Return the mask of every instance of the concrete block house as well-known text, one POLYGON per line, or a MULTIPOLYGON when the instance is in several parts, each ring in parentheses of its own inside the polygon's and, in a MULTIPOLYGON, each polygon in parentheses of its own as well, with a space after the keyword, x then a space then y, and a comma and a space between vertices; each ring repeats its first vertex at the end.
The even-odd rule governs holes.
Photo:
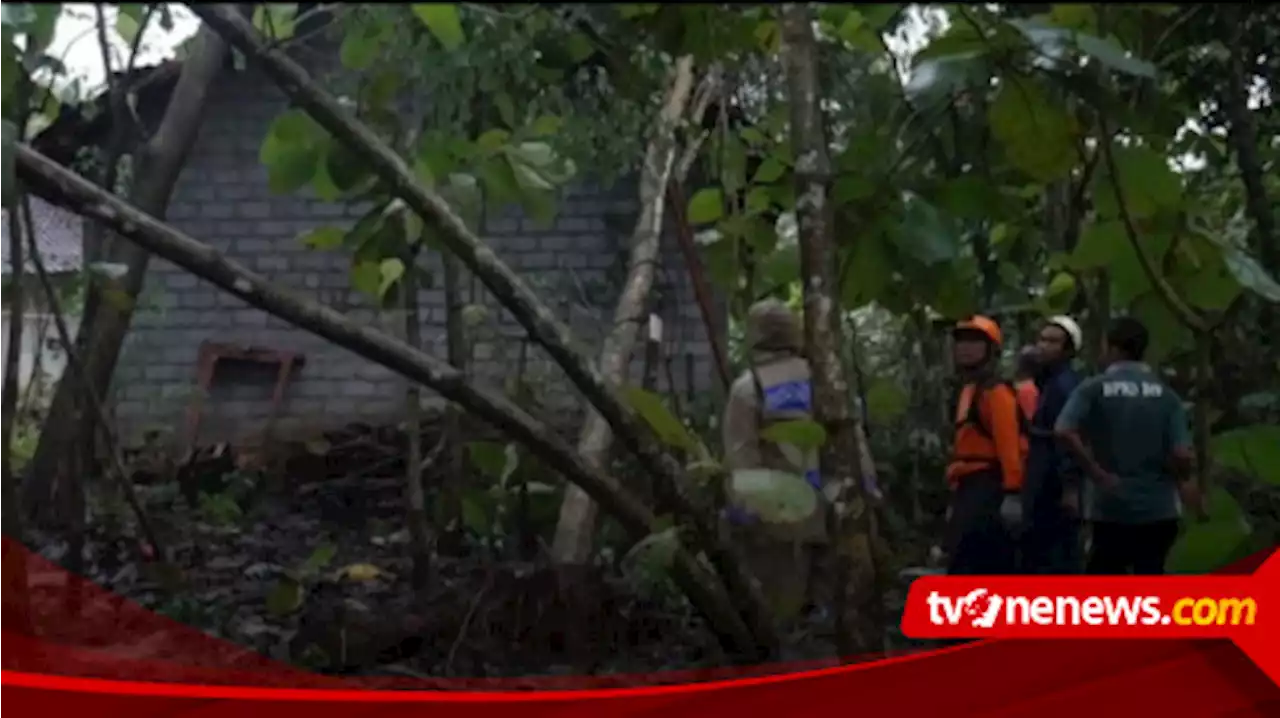
MULTIPOLYGON (((306 362, 293 370, 272 423, 273 433, 300 434, 340 427, 354 421, 392 423, 403 410, 404 381, 381 367, 271 317, 166 262, 153 259, 140 306, 114 378, 110 399, 122 433, 135 441, 151 429, 178 431, 196 390, 201 347, 210 343, 300 353, 306 362)), ((289 289, 363 320, 395 330, 388 312, 379 312, 350 285, 350 256, 342 251, 318 251, 304 246, 298 237, 317 226, 351 223, 362 214, 361 208, 327 203, 303 193, 276 196, 268 189, 267 174, 257 156, 271 121, 288 106, 284 96, 251 66, 238 70, 229 64, 213 91, 199 138, 181 175, 167 214, 170 223, 289 289)), ((564 191, 553 227, 542 228, 513 207, 491 209, 483 228, 484 240, 549 301, 585 345, 594 348, 613 321, 614 301, 625 271, 627 244, 638 210, 634 181, 621 181, 608 188, 586 179, 564 191)), ((526 340, 524 330, 468 275, 463 280, 465 302, 486 306, 485 319, 473 331, 472 372, 476 382, 500 389, 522 371, 545 407, 543 416, 573 426, 582 402, 541 348, 526 340)), ((669 218, 651 310, 663 320, 665 361, 659 368, 655 390, 685 395, 718 387, 710 346, 671 222, 669 218)), ((244 439, 263 430, 271 411, 277 368, 222 361, 203 400, 200 441, 244 439)), ((67 114, 45 132, 36 145, 60 161, 69 162, 76 147, 108 136, 109 112, 67 114)), ((443 281, 438 254, 430 258, 435 281, 419 291, 424 349, 442 360, 446 355, 443 281)), ((142 122, 158 120, 178 72, 176 63, 145 70, 150 76, 137 81, 142 122)), ((642 342, 633 361, 632 382, 640 382, 642 342)), ((320 51, 314 44, 307 49, 309 68, 320 51)))

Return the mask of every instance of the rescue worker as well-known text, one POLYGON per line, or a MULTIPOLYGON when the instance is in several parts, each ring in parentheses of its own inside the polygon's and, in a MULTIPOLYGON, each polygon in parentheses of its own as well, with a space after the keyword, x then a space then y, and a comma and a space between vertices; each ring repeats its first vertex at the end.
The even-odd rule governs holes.
POLYGON ((1039 396, 1039 389, 1036 382, 1039 366, 1038 354, 1036 346, 1031 345, 1023 347, 1019 354, 1017 370, 1015 376, 1015 389, 1019 406, 1027 418, 1034 416, 1039 396))
POLYGON ((1069 316, 1059 315, 1050 318, 1039 331, 1036 347, 1039 369, 1036 379, 1039 390, 1039 401, 1031 413, 1029 447, 1026 467, 1025 510, 1026 524, 1022 547, 1023 568, 1026 573, 1062 574, 1078 573, 1082 568, 1080 545, 1080 510, 1081 472, 1071 453, 1055 439, 1053 432, 1055 424, 1068 399, 1080 382, 1080 377, 1071 365, 1083 345, 1083 334, 1079 325, 1069 316))
POLYGON ((1193 477, 1194 457, 1186 413, 1180 398, 1143 360, 1148 343, 1148 332, 1142 323, 1130 317, 1113 320, 1103 346, 1105 373, 1084 381, 1073 393, 1056 421, 1056 434, 1077 459, 1091 481, 1087 486, 1087 517, 1092 523, 1092 540, 1086 570, 1089 574, 1163 574, 1165 561, 1178 536, 1181 509, 1179 500, 1198 512, 1203 510, 1193 477))
POLYGON ((1016 567, 1016 534, 1022 518, 1021 496, 1025 444, 1015 391, 1009 383, 996 376, 1003 335, 995 321, 981 315, 957 323, 953 331, 955 364, 963 382, 956 406, 954 449, 945 475, 952 489, 945 553, 949 555, 948 574, 992 574, 1013 573, 1016 567))
MULTIPOLYGON (((802 352, 803 340, 800 318, 787 305, 775 300, 763 300, 748 309, 746 337, 750 353, 750 366, 730 387, 722 429, 728 471, 762 468, 802 475, 818 495, 818 510, 807 520, 796 525, 769 524, 748 513, 734 495, 731 480, 726 491, 726 517, 733 540, 744 549, 749 566, 780 619, 789 620, 811 603, 823 604, 829 597, 830 588, 823 579, 830 572, 824 569, 814 574, 815 565, 825 562, 828 539, 826 524, 826 504, 816 451, 802 452, 796 447, 764 440, 761 433, 777 422, 813 418, 812 391, 810 367, 802 352)), ((861 456, 865 486, 872 495, 878 494, 870 456, 861 456)))

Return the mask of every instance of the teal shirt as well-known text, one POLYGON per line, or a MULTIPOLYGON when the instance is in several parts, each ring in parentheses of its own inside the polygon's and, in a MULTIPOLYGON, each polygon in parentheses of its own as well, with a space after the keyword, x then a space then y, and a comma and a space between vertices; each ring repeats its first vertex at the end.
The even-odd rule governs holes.
POLYGON ((1087 518, 1101 521, 1136 524, 1177 518, 1181 514, 1175 479, 1170 470, 1170 458, 1175 448, 1188 448, 1191 444, 1186 413, 1180 397, 1143 363, 1124 362, 1110 366, 1105 373, 1082 382, 1072 394, 1057 420, 1056 429, 1077 430, 1101 467, 1119 477, 1119 486, 1110 491, 1103 491, 1091 482, 1087 483, 1087 518))

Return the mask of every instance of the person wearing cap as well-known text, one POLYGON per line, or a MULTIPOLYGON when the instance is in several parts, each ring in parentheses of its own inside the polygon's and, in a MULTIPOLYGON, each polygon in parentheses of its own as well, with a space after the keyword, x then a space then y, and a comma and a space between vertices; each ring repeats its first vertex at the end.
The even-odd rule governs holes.
POLYGON ((1106 335, 1103 355, 1106 366, 1104 372, 1081 383, 1059 415, 1055 429, 1058 438, 1072 451, 1091 480, 1086 486, 1090 500, 1085 504, 1092 527, 1092 540, 1086 570, 1089 574, 1162 574, 1167 556, 1177 538, 1183 505, 1198 513, 1204 511, 1194 478, 1195 459, 1185 407, 1177 394, 1143 359, 1149 339, 1145 326, 1136 319, 1125 317, 1114 319, 1106 335))
POLYGON ((949 556, 948 574, 1008 574, 1016 569, 1016 533, 1021 522, 1023 471, 1025 444, 1016 394, 1010 383, 1000 380, 996 371, 1004 338, 998 324, 988 317, 976 316, 958 323, 953 331, 955 364, 963 384, 956 404, 954 450, 945 475, 952 489, 945 553, 949 556))
POLYGON ((1081 569, 1079 504, 1082 478, 1080 468, 1071 453, 1054 438, 1054 426, 1069 398, 1082 380, 1071 364, 1083 345, 1083 333, 1077 322, 1066 314, 1048 318, 1038 333, 1036 348, 1038 371, 1035 379, 1040 392, 1035 409, 1031 412, 1029 446, 1026 468, 1025 509, 1026 525, 1021 547, 1024 572, 1048 574, 1078 573, 1081 569))

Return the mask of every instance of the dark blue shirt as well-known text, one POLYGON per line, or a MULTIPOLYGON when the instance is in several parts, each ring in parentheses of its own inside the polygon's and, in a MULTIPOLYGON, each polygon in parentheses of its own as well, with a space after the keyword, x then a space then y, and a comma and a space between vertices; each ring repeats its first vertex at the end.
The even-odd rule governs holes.
POLYGON ((1066 362, 1046 372, 1037 382, 1040 391, 1036 411, 1030 422, 1031 434, 1026 465, 1026 484, 1032 506, 1055 510, 1059 505, 1063 486, 1078 483, 1082 473, 1072 454, 1054 438, 1053 431, 1058 418, 1069 398, 1081 381, 1079 374, 1066 362))

